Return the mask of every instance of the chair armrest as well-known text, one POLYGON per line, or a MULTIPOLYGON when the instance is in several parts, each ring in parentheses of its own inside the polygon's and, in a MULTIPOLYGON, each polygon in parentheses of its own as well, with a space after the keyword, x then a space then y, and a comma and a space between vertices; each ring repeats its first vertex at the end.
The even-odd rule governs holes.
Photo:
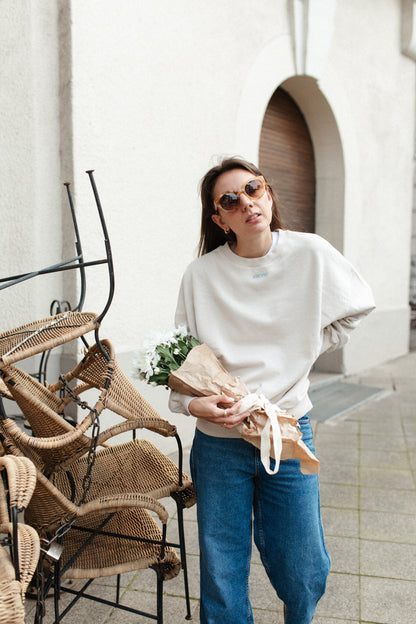
POLYGON ((18 568, 23 597, 36 569, 40 554, 40 541, 37 531, 32 527, 23 523, 17 524, 17 535, 14 533, 12 523, 0 524, 0 533, 9 534, 13 540, 17 539, 18 543, 18 568))
POLYGON ((32 461, 25 457, 20 457, 9 455, 0 457, 0 472, 5 470, 7 475, 7 484, 9 496, 9 503, 11 507, 16 507, 19 511, 27 507, 36 485, 36 469, 32 461))
POLYGON ((155 512, 158 516, 162 524, 166 524, 168 519, 168 513, 165 507, 158 501, 152 497, 144 494, 134 493, 124 493, 116 496, 107 496, 99 498, 84 504, 79 507, 78 517, 80 518, 91 513, 103 512, 108 513, 120 511, 121 509, 138 508, 143 508, 155 512))
POLYGON ((148 420, 141 418, 139 419, 126 420, 110 427, 104 431, 99 435, 97 443, 102 444, 107 440, 111 438, 126 432, 132 430, 147 428, 147 424, 153 423, 153 420, 146 421, 148 420))
POLYGON ((90 415, 88 415, 81 425, 66 433, 58 436, 48 437, 37 437, 31 436, 22 431, 18 425, 12 420, 8 418, 2 421, 2 425, 6 431, 18 445, 20 439, 24 444, 37 450, 48 449, 60 449, 82 437, 91 424, 92 420, 90 415))

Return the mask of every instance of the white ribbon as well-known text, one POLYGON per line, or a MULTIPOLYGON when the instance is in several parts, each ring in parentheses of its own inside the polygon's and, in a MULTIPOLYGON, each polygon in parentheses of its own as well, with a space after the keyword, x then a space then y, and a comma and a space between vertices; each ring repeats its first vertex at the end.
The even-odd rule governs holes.
POLYGON ((264 395, 259 395, 252 393, 245 396, 241 401, 240 413, 247 411, 264 410, 268 418, 261 433, 261 442, 260 453, 262 463, 267 473, 272 475, 277 473, 279 469, 281 453, 282 453, 282 440, 279 422, 277 416, 281 411, 277 406, 272 404, 264 395), (270 470, 270 433, 273 432, 273 448, 275 459, 275 466, 274 470, 270 470))

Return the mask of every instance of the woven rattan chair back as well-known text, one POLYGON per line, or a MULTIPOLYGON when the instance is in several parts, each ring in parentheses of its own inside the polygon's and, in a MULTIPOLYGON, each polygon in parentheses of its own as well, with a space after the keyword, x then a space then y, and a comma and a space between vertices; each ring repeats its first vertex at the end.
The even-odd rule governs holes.
POLYGON ((0 369, 0 373, 6 386, 27 420, 35 436, 32 441, 10 418, 3 421, 3 426, 8 428, 18 447, 40 467, 41 462, 45 470, 52 471, 69 458, 75 458, 88 451, 90 444, 90 439, 81 433, 88 429, 91 424, 91 419, 86 419, 77 431, 58 412, 62 410, 62 400, 51 392, 30 375, 14 366, 10 366, 0 369), (36 441, 44 440, 43 445, 39 444, 35 447, 36 441), (36 453, 36 457, 30 452, 27 448, 31 448, 36 453), (62 444, 54 444, 61 437, 62 444))
POLYGON ((35 529, 23 523, 17 521, 17 512, 22 511, 27 507, 35 487, 36 481, 36 470, 31 461, 24 457, 2 456, 0 460, 0 471, 1 475, 0 484, 0 533, 8 535, 11 542, 10 550, 13 555, 13 560, 5 548, 0 548, 0 623, 12 624, 17 623, 24 624, 24 603, 25 593, 36 569, 40 553, 40 546, 39 537, 35 529))
MULTIPOLYGON (((177 432, 176 427, 161 417, 158 413, 140 393, 126 377, 117 362, 112 343, 108 340, 102 340, 101 345, 107 357, 96 343, 90 347, 82 360, 75 369, 62 376, 68 383, 74 379, 83 382, 74 389, 77 395, 90 388, 95 388, 101 390, 100 401, 105 407, 127 419, 137 419, 143 422, 141 426, 164 436, 175 436, 177 432)), ((62 381, 48 387, 55 393, 63 387, 62 381)))
POLYGON ((36 321, 31 322, 16 328, 0 333, 0 367, 9 365, 58 346, 70 341, 98 328, 97 314, 85 312, 74 312, 70 311, 36 321))

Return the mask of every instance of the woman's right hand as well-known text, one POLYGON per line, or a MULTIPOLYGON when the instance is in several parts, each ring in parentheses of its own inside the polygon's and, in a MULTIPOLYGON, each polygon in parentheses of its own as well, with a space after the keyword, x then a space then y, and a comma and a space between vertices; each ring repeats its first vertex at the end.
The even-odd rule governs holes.
POLYGON ((215 424, 223 426, 227 428, 232 428, 240 424, 249 416, 249 412, 239 413, 240 402, 235 403, 234 399, 224 394, 219 395, 213 395, 206 397, 199 397, 192 399, 188 405, 188 409, 193 416, 204 419, 215 424))

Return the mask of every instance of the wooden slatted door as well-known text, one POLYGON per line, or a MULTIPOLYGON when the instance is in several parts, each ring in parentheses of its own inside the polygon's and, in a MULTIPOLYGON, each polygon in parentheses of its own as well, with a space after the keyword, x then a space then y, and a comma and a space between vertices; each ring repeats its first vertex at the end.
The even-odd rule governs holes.
POLYGON ((269 103, 264 117, 260 143, 259 166, 279 198, 279 206, 284 225, 288 229, 307 232, 315 232, 315 164, 313 147, 309 131, 303 115, 293 98, 281 88, 277 88, 269 103))

